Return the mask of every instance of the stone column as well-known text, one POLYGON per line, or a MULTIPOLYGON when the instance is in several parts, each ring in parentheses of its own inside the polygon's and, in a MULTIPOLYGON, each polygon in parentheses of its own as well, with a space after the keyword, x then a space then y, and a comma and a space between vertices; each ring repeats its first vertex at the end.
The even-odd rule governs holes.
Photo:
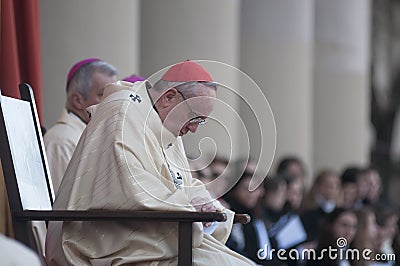
POLYGON ((314 164, 315 169, 329 168, 339 171, 349 164, 366 164, 369 160, 370 99, 370 83, 369 79, 370 69, 370 31, 371 19, 370 0, 356 0, 352 1, 340 0, 333 1, 327 0, 317 0, 316 4, 315 33, 314 94, 314 135, 313 142, 314 164))
MULTIPOLYGON (((289 155, 299 156, 309 167, 312 162, 312 130, 313 126, 312 113, 312 60, 314 17, 314 0, 293 1, 285 0, 274 0, 270 1, 258 0, 243 0, 242 5, 241 36, 241 67, 257 83, 268 100, 273 112, 276 124, 277 136, 277 143, 274 164, 284 156, 289 155)), ((260 151, 261 135, 255 130, 250 132, 252 156, 257 156, 260 151)), ((257 121, 249 115, 247 122, 250 128, 257 129, 257 121)), ((271 152, 272 146, 263 147, 264 152, 271 152)), ((262 136, 267 143, 271 135, 262 136)), ((241 112, 249 114, 248 108, 243 108, 241 112)))

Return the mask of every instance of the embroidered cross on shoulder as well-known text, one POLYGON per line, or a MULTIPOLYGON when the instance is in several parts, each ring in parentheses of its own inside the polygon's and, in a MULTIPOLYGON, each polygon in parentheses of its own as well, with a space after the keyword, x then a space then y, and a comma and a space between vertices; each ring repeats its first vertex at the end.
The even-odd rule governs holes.
POLYGON ((129 98, 130 97, 135 103, 137 99, 138 103, 141 103, 141 99, 139 95, 136 95, 130 94, 129 98))

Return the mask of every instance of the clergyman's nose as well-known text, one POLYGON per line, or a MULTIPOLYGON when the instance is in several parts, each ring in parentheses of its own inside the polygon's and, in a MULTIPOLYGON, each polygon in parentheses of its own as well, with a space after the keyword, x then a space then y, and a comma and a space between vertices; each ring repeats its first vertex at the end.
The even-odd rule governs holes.
POLYGON ((198 126, 197 122, 196 124, 190 124, 186 127, 191 131, 189 132, 195 133, 197 130, 198 126))

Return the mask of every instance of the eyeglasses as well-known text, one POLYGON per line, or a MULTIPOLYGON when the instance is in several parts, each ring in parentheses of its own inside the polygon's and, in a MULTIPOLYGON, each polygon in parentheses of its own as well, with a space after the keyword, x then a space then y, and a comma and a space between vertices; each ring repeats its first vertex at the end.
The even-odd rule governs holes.
POLYGON ((190 124, 194 124, 203 125, 207 124, 208 121, 204 118, 199 115, 200 114, 195 113, 187 102, 187 98, 178 90, 176 91, 181 95, 184 100, 185 103, 190 111, 190 116, 194 118, 191 118, 188 123, 190 124))

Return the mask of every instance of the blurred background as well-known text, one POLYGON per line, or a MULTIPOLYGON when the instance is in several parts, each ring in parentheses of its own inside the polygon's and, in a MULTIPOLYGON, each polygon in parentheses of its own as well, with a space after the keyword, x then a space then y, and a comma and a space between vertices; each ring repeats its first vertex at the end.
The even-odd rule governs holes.
MULTIPOLYGON (((98 57, 118 67, 120 79, 133 73, 146 77, 165 67, 186 59, 203 59, 216 61, 231 65, 246 74, 258 85, 270 105, 260 106, 272 110, 273 116, 255 117, 241 98, 219 92, 239 114, 240 120, 234 113, 224 112, 228 129, 229 144, 221 144, 226 139, 216 123, 203 129, 196 139, 185 139, 188 154, 195 157, 202 152, 236 159, 248 155, 257 161, 261 150, 267 152, 273 161, 258 161, 259 167, 275 169, 277 160, 286 156, 297 156, 306 164, 309 185, 315 173, 326 168, 340 171, 349 165, 372 166, 378 169, 387 188, 400 180, 397 168, 400 157, 400 118, 397 113, 400 97, 400 1, 394 0, 222 0, 144 0, 85 0, 51 0, 23 1, 1 0, 2 22, 2 58, 1 87, 7 96, 5 79, 9 76, 11 50, 7 46, 10 41, 6 27, 13 26, 6 19, 14 13, 17 44, 22 27, 30 33, 32 23, 20 26, 18 21, 29 15, 19 11, 23 5, 30 5, 38 26, 31 38, 22 40, 29 47, 31 41, 39 44, 36 49, 38 80, 35 91, 43 125, 48 128, 55 123, 65 103, 65 82, 68 71, 75 62, 87 57, 98 57), (249 140, 247 144, 243 131, 234 129, 240 127, 243 121, 249 140), (197 143, 204 136, 210 136, 213 141, 197 143), (266 127, 265 135, 259 132, 262 126, 266 127), (276 140, 274 125, 270 124, 274 119, 276 127, 276 140), (240 147, 232 154, 233 147, 240 147)), ((255 90, 243 85, 242 75, 233 72, 223 78, 231 80, 242 97, 255 97, 255 90)), ((19 65, 28 64, 27 55, 16 49, 19 65)), ((20 71, 19 81, 31 82, 24 71, 20 71)))

